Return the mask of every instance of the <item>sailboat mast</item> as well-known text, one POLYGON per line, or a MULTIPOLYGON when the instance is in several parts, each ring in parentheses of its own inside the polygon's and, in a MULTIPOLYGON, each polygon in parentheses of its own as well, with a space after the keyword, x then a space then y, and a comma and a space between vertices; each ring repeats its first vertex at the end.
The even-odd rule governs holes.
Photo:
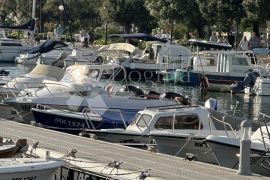
MULTIPOLYGON (((32 3, 32 21, 35 21, 36 17, 36 0, 33 0, 32 3)), ((34 25, 34 27, 31 34, 33 39, 34 36, 35 28, 35 27, 34 25)))

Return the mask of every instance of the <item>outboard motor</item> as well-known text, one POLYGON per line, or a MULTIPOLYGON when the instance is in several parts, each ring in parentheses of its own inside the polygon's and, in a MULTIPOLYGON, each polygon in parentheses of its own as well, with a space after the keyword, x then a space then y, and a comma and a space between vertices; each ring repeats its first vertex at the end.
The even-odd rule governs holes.
POLYGON ((247 74, 246 75, 243 81, 241 82, 237 82, 231 85, 231 91, 234 93, 238 93, 244 90, 245 87, 250 87, 252 89, 254 87, 256 79, 260 76, 258 72, 254 71, 252 72, 251 72, 247 74))
POLYGON ((217 100, 213 98, 209 98, 205 103, 205 107, 210 109, 213 110, 217 110, 218 106, 217 100))
POLYGON ((144 96, 144 92, 140 89, 134 86, 130 85, 125 85, 123 89, 123 91, 133 92, 136 96, 144 96))

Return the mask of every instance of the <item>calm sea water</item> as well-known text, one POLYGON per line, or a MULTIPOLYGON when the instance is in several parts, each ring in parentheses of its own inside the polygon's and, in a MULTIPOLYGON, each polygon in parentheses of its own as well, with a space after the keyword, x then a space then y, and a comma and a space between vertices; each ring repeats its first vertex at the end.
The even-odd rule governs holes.
MULTIPOLYGON (((210 97, 217 99, 218 103, 218 109, 241 117, 256 120, 259 111, 260 112, 270 115, 270 97, 264 96, 250 96, 246 94, 235 94, 215 92, 210 92, 202 95, 198 88, 181 86, 177 85, 156 83, 149 81, 144 82, 132 82, 132 84, 139 87, 144 90, 154 90, 158 92, 167 92, 169 91, 183 94, 189 96, 192 100, 193 103, 203 105, 206 100, 210 97)), ((14 64, 5 64, 0 64, 0 69, 4 69, 10 71, 10 74, 15 76, 30 72, 34 66, 30 66, 14 64)))

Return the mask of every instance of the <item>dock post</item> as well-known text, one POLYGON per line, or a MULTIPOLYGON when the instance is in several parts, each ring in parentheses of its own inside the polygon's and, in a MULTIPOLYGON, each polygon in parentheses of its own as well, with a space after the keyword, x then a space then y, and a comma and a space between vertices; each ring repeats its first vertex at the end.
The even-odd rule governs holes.
POLYGON ((250 138, 251 132, 251 122, 248 120, 244 120, 241 124, 240 144, 240 149, 239 164, 239 168, 237 172, 238 175, 250 175, 252 174, 250 170, 250 156, 251 142, 250 138))

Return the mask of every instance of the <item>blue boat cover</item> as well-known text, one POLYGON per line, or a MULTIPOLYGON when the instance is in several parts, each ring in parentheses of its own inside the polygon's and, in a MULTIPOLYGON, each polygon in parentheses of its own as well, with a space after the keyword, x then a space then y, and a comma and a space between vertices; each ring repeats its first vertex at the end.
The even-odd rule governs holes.
POLYGON ((126 39, 138 39, 146 41, 159 41, 165 43, 168 41, 165 39, 161 39, 148 34, 140 33, 133 33, 131 34, 112 34, 107 37, 112 38, 118 37, 126 39))
POLYGON ((208 41, 202 40, 190 39, 189 41, 189 45, 190 44, 194 46, 198 46, 200 48, 205 50, 210 49, 224 50, 228 50, 232 49, 232 46, 229 44, 225 43, 221 43, 208 41))
POLYGON ((0 29, 9 29, 24 30, 29 30, 33 31, 35 26, 35 21, 36 20, 32 19, 30 21, 25 24, 17 26, 10 26, 4 25, 0 26, 0 29))
POLYGON ((40 54, 48 52, 54 49, 68 46, 67 44, 59 40, 48 40, 46 41, 40 45, 34 48, 24 52, 26 53, 33 54, 40 53, 40 54))

